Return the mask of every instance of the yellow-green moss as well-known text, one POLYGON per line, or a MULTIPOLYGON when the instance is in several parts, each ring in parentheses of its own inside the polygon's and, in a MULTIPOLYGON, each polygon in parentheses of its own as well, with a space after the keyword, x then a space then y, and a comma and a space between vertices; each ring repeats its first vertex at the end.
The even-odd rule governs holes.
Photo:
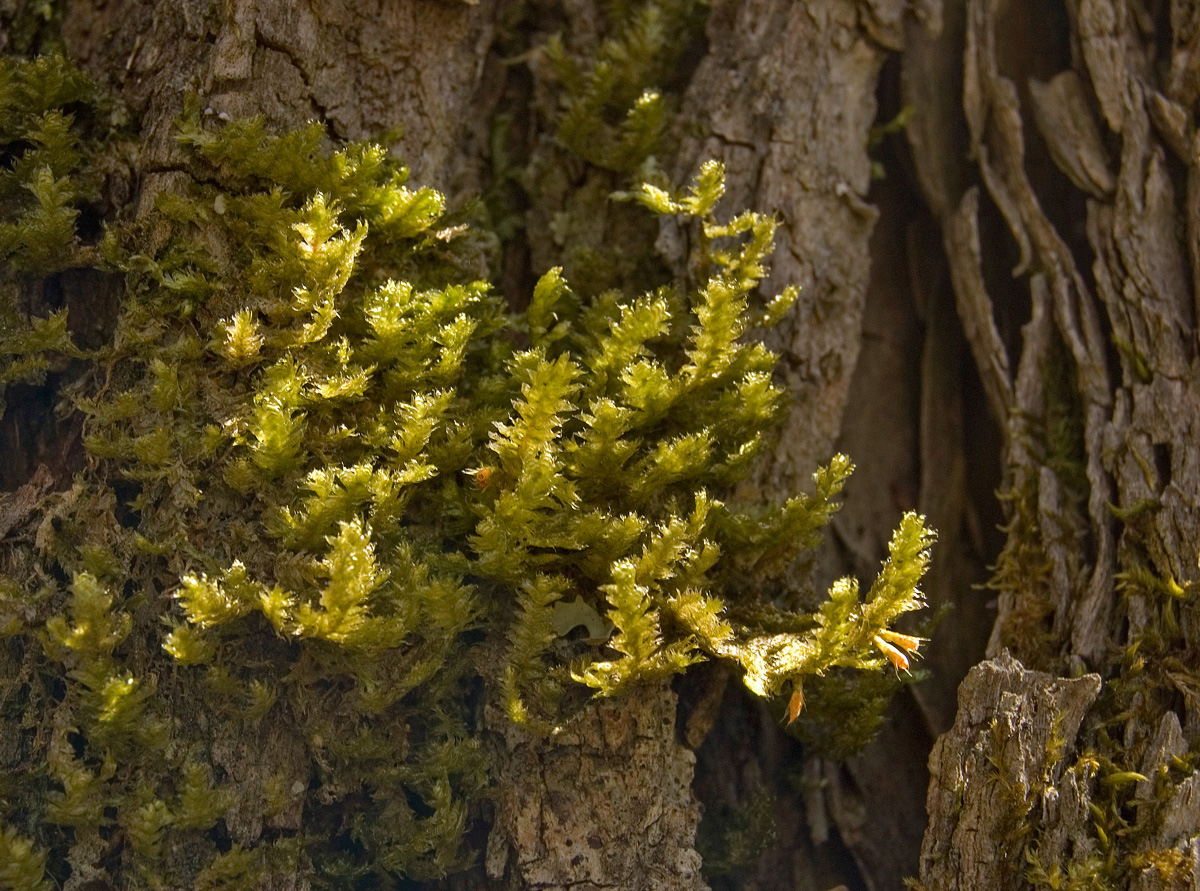
POLYGON ((8 381, 36 377, 59 354, 75 360, 59 382, 60 410, 82 418, 87 465, 53 492, 42 491, 9 535, 0 569, 0 721, 17 742, 0 763, 3 883, 23 891, 92 871, 120 887, 255 888, 266 871, 305 872, 319 885, 444 875, 475 855, 461 844, 470 803, 490 782, 475 732, 479 696, 499 695, 512 719, 549 730, 591 694, 618 695, 711 656, 736 662, 753 691, 765 696, 836 667, 874 670, 885 665, 878 636, 900 614, 917 607, 931 536, 914 515, 899 527, 889 560, 866 599, 846 580, 813 616, 783 615, 745 581, 765 582, 818 537, 851 466, 843 457, 816 474, 816 494, 745 512, 717 498, 748 473, 778 421, 782 394, 771 378, 775 355, 741 335, 779 320, 795 292, 761 305, 756 295, 775 224, 754 213, 716 221, 723 171, 711 163, 686 193, 646 186, 634 195, 649 211, 692 219, 701 235, 691 287, 576 296, 556 269, 543 274, 523 313, 512 315, 462 257, 476 233, 449 221, 438 192, 406 186, 406 171, 379 145, 328 146, 319 124, 277 136, 252 119, 212 127, 193 107, 178 126, 192 176, 184 191, 160 194, 154 214, 134 224, 113 211, 98 245, 81 240, 77 214, 116 140, 112 127, 91 134, 67 105, 101 108, 91 85, 60 59, 5 61, 8 90, 0 94, 0 149, 13 159, 0 198, 18 211, 1 244, 8 297, 0 354, 8 381), (16 303, 14 281, 86 264, 123 277, 119 316, 105 345, 89 351, 73 343, 63 317, 33 318, 16 303), (558 637, 554 605, 577 600, 612 623, 608 640, 581 642, 558 637))

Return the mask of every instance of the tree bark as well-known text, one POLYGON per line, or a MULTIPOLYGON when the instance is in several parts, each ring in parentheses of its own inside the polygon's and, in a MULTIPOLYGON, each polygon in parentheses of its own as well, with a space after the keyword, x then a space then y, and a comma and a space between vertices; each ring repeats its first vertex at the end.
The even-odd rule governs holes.
POLYGON ((999 613, 988 650, 993 660, 975 669, 961 690, 959 720, 931 757, 930 826, 922 853, 921 880, 927 888, 1020 887, 1077 871, 1121 887, 1198 887, 1200 816, 1191 792, 1197 775, 1171 758, 1196 739, 1199 704, 1181 666, 1196 664, 1195 562, 1200 478, 1191 446, 1197 421, 1196 310, 1196 155, 1193 147, 1195 8, 1187 3, 1150 5, 1092 0, 1050 5, 967 0, 939 41, 918 36, 904 75, 917 116, 910 133, 921 183, 941 221, 959 310, 993 416, 1005 431, 1003 460, 1008 536, 998 564, 999 613), (958 116, 942 90, 960 52, 969 167, 961 162, 958 116), (1137 815, 1112 821, 1099 815, 1130 797, 1112 792, 1112 775, 1123 770, 1137 776, 1137 815), (1010 694, 997 679, 1022 671, 1003 648, 1030 667, 1084 679, 1067 682, 1028 672, 1010 694), (1049 756, 1037 729, 1050 719, 1064 721, 1049 756), (1005 736, 1014 711, 1026 711, 1030 736, 1005 736), (1003 801, 981 809, 971 796, 998 783, 1003 801), (1044 696, 1069 684, 1084 692, 1054 704, 1044 696), (1001 273, 1005 259, 1014 266, 1009 281, 1001 273), (1108 693, 1094 696, 1102 678, 1108 693))

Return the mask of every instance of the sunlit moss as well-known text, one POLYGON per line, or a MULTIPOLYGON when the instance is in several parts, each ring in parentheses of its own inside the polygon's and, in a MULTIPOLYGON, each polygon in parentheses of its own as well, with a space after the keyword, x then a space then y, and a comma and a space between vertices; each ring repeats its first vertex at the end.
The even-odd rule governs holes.
POLYGON ((463 839, 469 804, 490 782, 475 727, 477 697, 498 695, 512 719, 546 731, 565 724, 589 695, 619 696, 709 657, 736 663, 752 691, 766 697, 828 670, 885 668, 879 637, 898 616, 916 608, 932 537, 918 516, 905 517, 880 576, 865 597, 846 579, 814 615, 786 614, 746 580, 766 582, 817 541, 851 467, 841 456, 815 474, 815 493, 743 511, 724 497, 762 455, 781 416, 783 393, 772 377, 776 356, 744 333, 778 322, 796 291, 765 302, 758 296, 775 224, 757 213, 717 220, 724 171, 710 163, 684 192, 649 186, 632 194, 648 214, 676 215, 697 225, 696 281, 635 293, 574 294, 559 269, 544 273, 522 313, 513 314, 459 256, 475 236, 447 223, 442 195, 407 185, 407 171, 379 145, 328 146, 318 125, 276 136, 255 119, 216 126, 193 106, 178 125, 191 183, 136 223, 111 213, 99 244, 82 244, 75 214, 114 134, 75 129, 59 106, 99 102, 90 85, 60 59, 9 63, 0 142, 18 158, 0 196, 18 210, 4 245, 5 281, 84 263, 122 277, 121 307, 108 343, 91 351, 75 346, 63 317, 29 318, 10 300, 0 353, 7 380, 31 379, 55 353, 75 361, 60 388, 61 410, 81 418, 88 460, 68 489, 48 495, 11 539, 4 590, 3 632, 16 652, 0 696, 21 706, 5 722, 31 731, 25 758, 0 767, 9 886, 38 890, 91 849, 78 840, 119 827, 125 841, 101 864, 119 886, 256 887, 270 870, 302 871, 318 882, 441 875, 470 861, 463 839), (555 629, 555 606, 566 599, 589 611, 612 636, 581 643, 555 629), (266 747, 270 763, 246 764, 266 747))

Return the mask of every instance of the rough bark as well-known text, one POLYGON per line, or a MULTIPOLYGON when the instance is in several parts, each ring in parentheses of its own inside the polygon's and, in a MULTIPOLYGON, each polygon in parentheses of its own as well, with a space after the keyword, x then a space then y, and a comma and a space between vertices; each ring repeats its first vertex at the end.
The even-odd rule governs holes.
POLYGON ((63 38, 73 57, 112 87, 139 116, 149 149, 141 160, 142 170, 150 174, 179 164, 172 136, 174 122, 188 93, 198 94, 212 115, 235 117, 262 115, 275 128, 293 127, 310 120, 320 120, 336 139, 367 139, 395 130, 401 131, 395 146, 417 181, 443 189, 453 186, 463 166, 476 163, 469 129, 475 122, 470 112, 493 31, 494 2, 472 5, 451 2, 303 3, 191 0, 175 4, 122 0, 111 3, 69 3, 63 22, 63 38))
MULTIPOLYGON (((510 724, 497 754, 497 820, 488 841, 487 874, 494 880, 507 880, 508 886, 534 889, 573 888, 588 891, 610 888, 696 889, 706 887, 700 875, 700 858, 693 846, 699 814, 691 804, 693 753, 675 740, 676 697, 665 686, 627 702, 601 703, 552 739, 532 735, 510 724)), ((493 723, 500 725, 502 717, 494 714, 493 723)))
POLYGON ((1075 774, 1065 772, 1064 757, 1074 746, 1081 721, 1101 690, 1097 674, 1073 680, 1026 670, 1006 652, 974 668, 960 687, 958 716, 954 728, 937 741, 930 756, 931 781, 928 805, 931 821, 922 854, 922 880, 928 887, 949 890, 978 888, 1003 889, 1022 888, 1023 852, 1013 841, 1030 807, 1041 808, 1045 818, 1059 825, 1059 835, 1050 842, 1056 860, 1069 842, 1080 857, 1094 845, 1091 839, 1079 831, 1087 809, 1087 796, 1075 774))
MULTIPOLYGON (((1172 774, 1170 754, 1196 738, 1200 702, 1176 666, 1195 663, 1198 627, 1192 600, 1200 482, 1193 443, 1197 421, 1195 196, 1193 5, 1180 2, 1154 7, 1101 0, 1046 4, 969 0, 947 19, 957 25, 935 42, 916 36, 920 49, 906 59, 906 86, 918 113, 911 134, 919 176, 932 207, 940 215, 961 318, 993 413, 1005 431, 1004 465, 1010 526, 998 577, 999 613, 989 650, 995 658, 964 686, 959 703, 977 702, 935 750, 921 879, 927 888, 1017 887, 1066 863, 1065 838, 1083 860, 1097 837, 1087 802, 1104 791, 1094 780, 1059 784, 1058 773, 1014 794, 1037 843, 1009 834, 1031 857, 1018 863, 998 823, 981 823, 951 775, 964 769, 1014 707, 1027 710, 1036 727, 1062 706, 1040 701, 1049 678, 1034 675, 1013 702, 983 696, 994 673, 1014 670, 998 653, 1006 646, 1026 664, 1058 673, 1098 672, 1113 693, 1070 712, 1088 745, 1104 748, 1099 726, 1119 744, 1106 750, 1124 769, 1170 781, 1153 793, 1170 819, 1158 831, 1146 831, 1150 805, 1139 809, 1126 839, 1104 840, 1106 854, 1134 887, 1195 887, 1200 812, 1190 798, 1195 773, 1172 774), (955 113, 937 90, 963 53, 961 102, 974 170, 958 162, 955 113), (997 259, 1007 251, 1015 262, 1011 280, 1004 281, 997 259), (944 856, 959 835, 980 841, 944 856)), ((1036 733, 995 753, 975 784, 1004 784, 1045 755, 1036 733)))

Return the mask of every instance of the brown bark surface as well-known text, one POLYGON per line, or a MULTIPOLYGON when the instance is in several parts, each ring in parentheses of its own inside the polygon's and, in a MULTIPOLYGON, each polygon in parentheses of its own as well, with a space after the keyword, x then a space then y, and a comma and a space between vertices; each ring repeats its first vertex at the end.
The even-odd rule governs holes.
POLYGON ((1095 674, 1072 680, 1026 670, 1006 652, 973 668, 960 689, 958 718, 954 728, 938 740, 930 757, 931 785, 929 808, 932 818, 922 856, 922 880, 928 888, 952 889, 985 888, 1001 890, 1025 888, 1022 847, 1012 843, 1031 799, 1058 828, 1043 854, 1056 859, 1068 852, 1081 857, 1095 845, 1081 829, 1086 816, 1088 799, 1077 774, 1064 770, 1063 755, 1073 748, 1081 721, 1100 691, 1100 678, 1095 674))
POLYGON ((446 190, 464 166, 478 162, 469 133, 476 122, 470 112, 493 31, 494 5, 414 0, 382 0, 368 3, 322 2, 283 3, 272 0, 186 0, 176 3, 118 0, 107 2, 67 4, 62 35, 72 56, 117 92, 140 118, 152 148, 141 161, 145 173, 179 165, 171 132, 188 93, 199 95, 208 114, 232 117, 262 115, 275 128, 295 127, 310 120, 320 120, 335 139, 369 139, 399 129, 396 149, 419 182, 446 190))
POLYGON ((1096 847, 1137 887, 1197 887, 1200 815, 1192 796, 1195 773, 1173 774, 1171 755, 1197 740, 1200 712, 1192 681, 1200 632, 1191 600, 1198 573, 1200 474, 1194 446, 1198 420, 1196 298, 1197 283, 1194 4, 1081 0, 1062 5, 969 0, 947 17, 951 27, 936 41, 921 37, 905 62, 907 95, 917 110, 911 137, 921 183, 941 221, 959 310, 994 418, 1003 426, 1008 538, 998 569, 999 613, 989 648, 993 661, 975 670, 959 696, 981 713, 960 712, 955 728, 935 749, 921 878, 927 888, 1025 887, 1030 875, 1083 860, 1096 847), (964 788, 964 781, 1014 710, 1026 712, 1032 728, 1064 714, 1085 730, 1073 748, 1074 729, 1058 737, 1068 762, 1115 742, 1114 762, 1157 781, 1139 786, 1143 803, 1119 839, 1096 832, 1088 803, 1104 794, 1104 785, 1047 762, 1037 733, 1009 740, 964 788), (1111 689, 1106 697, 1051 704, 1040 691, 1062 683, 1036 675, 1009 695, 995 678, 1020 670, 1001 650, 1007 647, 1026 665, 1071 676, 1094 670, 1111 689), (995 806, 983 816, 970 797, 998 783, 1005 786, 1020 834, 1002 825, 1004 808, 995 806), (961 56, 961 99, 971 163, 961 163, 956 113, 943 91, 961 56), (1030 786, 1021 776, 1032 765, 1044 775, 1030 786), (1169 816, 1151 831, 1152 806, 1169 816), (1150 868, 1168 858, 1175 871, 1150 868))
MULTIPOLYGON (((588 891, 617 887, 673 890, 706 888, 700 873, 701 861, 693 846, 699 816, 690 791, 695 755, 675 739, 676 697, 665 686, 626 701, 601 703, 549 740, 507 724, 503 744, 497 746, 496 822, 489 835, 486 868, 489 879, 505 881, 507 886, 534 889, 572 888, 588 891)), ((500 727, 504 718, 495 714, 492 722, 500 727)))

